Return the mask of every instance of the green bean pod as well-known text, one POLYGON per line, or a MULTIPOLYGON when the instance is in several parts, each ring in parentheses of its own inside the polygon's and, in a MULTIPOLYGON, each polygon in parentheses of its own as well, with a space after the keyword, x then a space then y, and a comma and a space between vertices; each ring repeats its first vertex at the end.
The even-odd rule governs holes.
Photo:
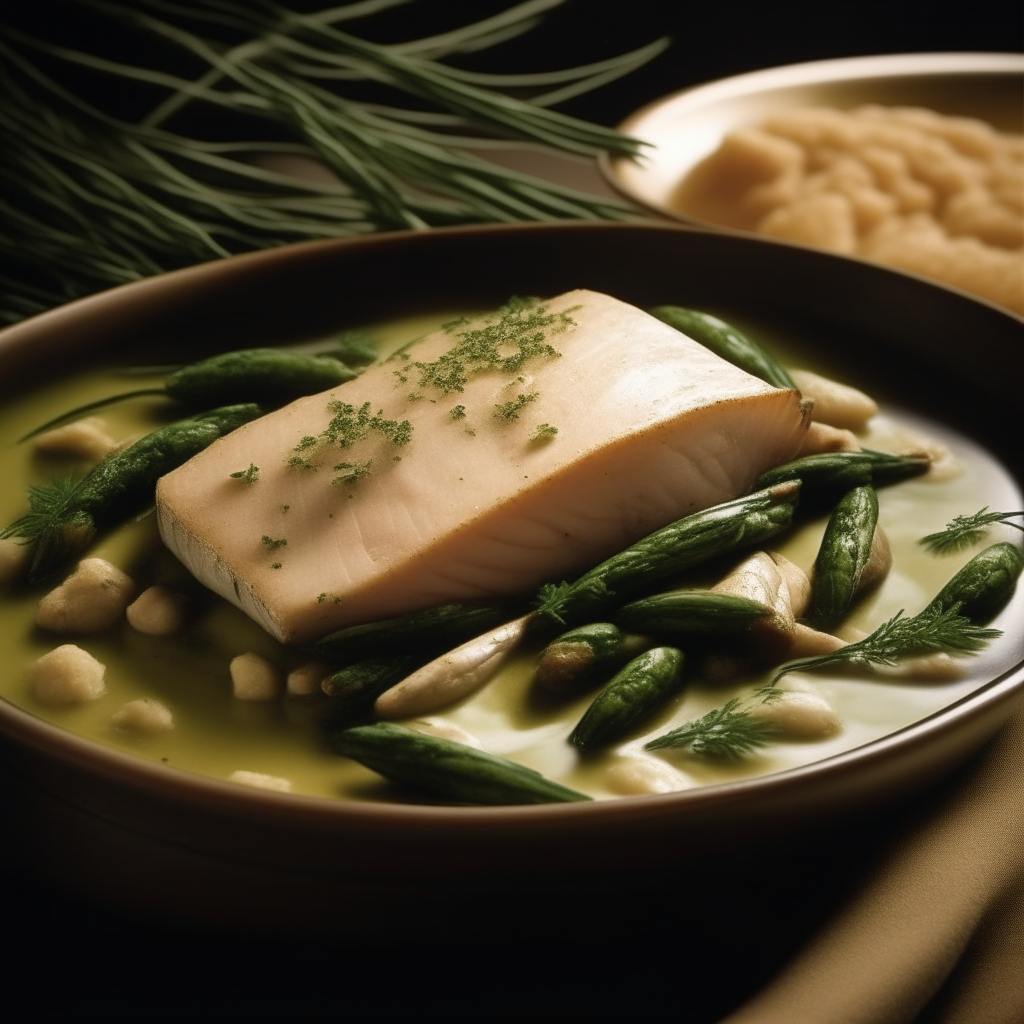
POLYGON ((323 680, 322 691, 332 698, 330 706, 332 722, 338 723, 371 716, 374 701, 384 692, 420 667, 424 662, 424 658, 411 654, 394 655, 364 659, 333 673, 323 680))
POLYGON ((657 647, 642 654, 624 667, 598 694, 574 729, 569 739, 580 751, 588 752, 607 745, 625 737, 635 726, 652 713, 681 686, 684 657, 680 650, 670 647, 657 647))
POLYGON ((535 677, 536 685, 551 693, 558 694, 577 691, 604 674, 613 672, 627 660, 642 652, 650 643, 649 638, 624 631, 612 623, 592 623, 563 633, 548 645, 542 652, 535 677))
POLYGON ((821 492, 845 491, 851 488, 871 484, 876 487, 897 482, 927 471, 931 461, 927 455, 901 456, 867 449, 857 452, 834 452, 811 455, 771 469, 758 478, 754 489, 772 486, 786 480, 799 479, 803 486, 803 495, 805 499, 821 492))
POLYGON ((539 594, 537 617, 540 622, 561 625, 600 618, 630 595, 653 585, 673 573, 703 563, 728 552, 757 545, 785 529, 791 522, 799 494, 799 481, 793 480, 713 507, 679 520, 649 535, 587 572, 573 583, 543 587, 539 594))
POLYGON ((333 357, 301 354, 269 348, 258 348, 224 353, 181 368, 166 378, 163 388, 169 396, 191 408, 202 409, 239 402, 255 402, 268 407, 283 405, 300 397, 319 393, 346 382, 359 374, 333 357))
POLYGON ((457 645, 511 620, 521 613, 521 608, 509 602, 485 601, 469 601, 448 604, 410 613, 392 618, 344 628, 325 636, 308 647, 309 651, 321 659, 343 663, 365 658, 385 656, 396 649, 413 650, 430 648, 440 651, 457 645))
POLYGON ((325 391, 353 379, 359 373, 333 356, 296 353, 269 348, 259 348, 223 353, 173 370, 160 387, 151 387, 118 394, 82 405, 42 424, 19 439, 24 441, 109 406, 134 398, 165 395, 194 410, 207 410, 240 403, 257 403, 268 409, 278 407, 301 397, 325 391))
POLYGON ((152 432, 126 448, 114 451, 99 463, 77 484, 64 481, 30 491, 30 513, 4 530, 2 536, 17 536, 36 543, 28 579, 35 582, 60 568, 62 564, 88 547, 98 532, 117 526, 152 503, 157 480, 207 447, 215 440, 263 414, 259 406, 251 403, 224 407, 176 422, 152 432))
POLYGON ((1008 542, 1002 542, 990 546, 975 556, 952 577, 921 614, 940 613, 956 608, 959 614, 968 618, 975 624, 985 623, 993 618, 1010 600, 1024 565, 1024 555, 1019 548, 1008 542))
POLYGON ((762 347, 725 322, 709 314, 681 306, 665 305, 651 308, 647 311, 670 326, 692 338, 732 364, 778 388, 793 390, 798 390, 787 369, 762 347))
POLYGON ((878 497, 871 486, 859 486, 848 491, 831 513, 814 566, 811 603, 809 619, 816 628, 828 632, 839 623, 851 605, 860 579, 870 554, 878 517, 878 497))
POLYGON ((770 609, 756 601, 744 597, 705 590, 676 590, 643 598, 618 608, 613 617, 616 623, 624 628, 641 632, 697 636, 722 636, 742 633, 757 620, 771 613, 770 609))
POLYGON ((329 745, 335 753, 354 759, 389 779, 451 800, 482 805, 509 805, 588 801, 590 797, 548 779, 533 770, 501 757, 389 723, 378 723, 341 730, 329 736, 329 745))

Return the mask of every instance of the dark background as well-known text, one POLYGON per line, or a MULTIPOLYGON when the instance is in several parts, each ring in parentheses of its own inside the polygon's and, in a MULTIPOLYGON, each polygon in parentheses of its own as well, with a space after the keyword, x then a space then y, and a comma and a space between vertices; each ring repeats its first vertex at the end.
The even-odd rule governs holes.
MULTIPOLYGON (((3 922, 14 952, 7 961, 12 992, 33 972, 50 980, 41 997, 43 1004, 72 1003, 80 1008, 163 1016, 291 1012, 324 1007, 332 1014, 387 1018, 410 1013, 503 1020, 595 1017, 600 1020, 649 1018, 667 1012, 678 1021, 714 1021, 749 995, 856 884, 860 875, 850 876, 851 852, 858 852, 865 872, 907 823, 902 813, 885 818, 868 836, 856 829, 831 837, 820 851, 781 850, 772 866, 742 853, 703 881, 700 897, 682 901, 678 892, 666 894, 664 918, 648 917, 643 929, 580 934, 572 928, 572 907, 554 908, 549 934, 492 935, 482 917, 467 916, 465 942, 360 943, 200 932, 114 915, 31 880, 31 867, 18 858, 17 832, 8 832, 0 862, 7 880, 3 922), (846 850, 840 865, 829 861, 836 849, 846 850), (807 900, 809 884, 819 895, 807 900)), ((600 60, 670 35, 671 48, 639 72, 559 107, 569 114, 611 125, 658 96, 704 81, 770 66, 835 57, 919 51, 1019 51, 1022 47, 1020 6, 986 0, 948 7, 931 2, 664 3, 657 0, 570 0, 524 37, 458 61, 465 68, 510 72, 549 70, 600 60)), ((78 5, 46 1, 10 9, 3 17, 57 41, 146 63, 132 34, 98 22, 78 5)), ((345 27, 378 42, 398 41, 433 34, 510 6, 493 0, 466 5, 439 0, 422 0, 345 27)), ((121 114, 143 113, 155 99, 144 89, 83 79, 121 114)), ((180 56, 163 55, 175 68, 180 56)))

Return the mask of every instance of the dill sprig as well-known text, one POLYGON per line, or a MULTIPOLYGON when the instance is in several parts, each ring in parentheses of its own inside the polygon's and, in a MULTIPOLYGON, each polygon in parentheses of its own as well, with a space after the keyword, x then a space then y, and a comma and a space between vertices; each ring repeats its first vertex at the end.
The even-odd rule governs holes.
POLYGON ((268 2, 138 0, 132 4, 78 0, 96 18, 97 36, 111 17, 201 63, 196 79, 99 56, 0 26, 0 123, 4 152, 0 168, 0 214, 6 226, 0 244, 0 321, 11 322, 94 291, 206 260, 302 240, 469 222, 626 218, 635 212, 623 203, 591 196, 501 166, 475 154, 505 148, 538 147, 587 157, 603 150, 634 156, 641 144, 621 134, 553 111, 549 107, 629 73, 665 49, 667 39, 596 64, 539 74, 495 75, 470 72, 442 63, 445 58, 486 48, 527 31, 562 0, 531 0, 458 29, 418 40, 385 45, 368 42, 336 26, 399 4, 400 0, 366 0, 305 15, 268 2), (34 53, 59 70, 60 64, 161 89, 165 94, 148 116, 133 124, 112 115, 36 67, 34 53), (252 139, 221 142, 194 138, 165 127, 186 105, 237 114, 241 123, 269 128, 252 139), (272 169, 272 159, 312 158, 335 173, 337 183, 304 181, 272 169), (366 84, 354 99, 351 83, 369 83, 389 97, 413 96, 415 103, 366 101, 366 84), (234 46, 191 30, 209 24, 213 36, 237 33, 234 46))
POLYGON ((16 538, 26 545, 33 545, 33 556, 30 569, 30 579, 40 566, 59 564, 81 547, 82 539, 91 537, 96 531, 90 517, 82 513, 77 506, 81 482, 69 477, 56 479, 49 484, 32 486, 28 491, 29 512, 0 531, 0 539, 16 538))
POLYGON ((79 483, 70 477, 55 480, 49 484, 32 486, 28 489, 29 512, 0 531, 0 539, 18 538, 27 543, 35 542, 58 526, 63 525, 75 498, 79 483))
POLYGON ((1001 630, 976 626, 966 617, 959 614, 960 605, 956 604, 944 611, 936 613, 923 612, 910 618, 904 617, 902 610, 863 639, 825 655, 795 660, 780 667, 769 682, 770 688, 786 674, 837 664, 893 666, 902 658, 939 652, 966 655, 976 655, 993 639, 1002 635, 1001 630))
POLYGON ((957 516, 946 524, 945 530, 927 535, 918 542, 932 553, 942 555, 958 552, 981 540, 987 533, 988 527, 996 523, 1002 523, 1024 532, 1024 525, 1008 521, 1014 518, 1024 516, 1024 511, 991 512, 987 506, 972 515, 957 516))
POLYGON ((733 698, 724 705, 709 712, 699 719, 690 722, 646 744, 644 749, 687 748, 696 756, 721 760, 736 760, 763 747, 778 734, 777 727, 753 717, 750 711, 741 707, 741 698, 733 698))

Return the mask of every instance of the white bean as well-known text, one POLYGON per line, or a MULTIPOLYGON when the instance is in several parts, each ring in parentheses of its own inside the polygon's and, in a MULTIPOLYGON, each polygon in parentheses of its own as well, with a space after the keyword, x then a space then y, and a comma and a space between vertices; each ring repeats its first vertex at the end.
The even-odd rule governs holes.
POLYGON ((378 718, 389 720, 411 718, 441 710, 483 686, 513 651, 525 632, 530 616, 524 616, 471 640, 429 663, 382 694, 375 703, 375 712, 378 718))
POLYGON ((796 691, 787 691, 780 697, 767 703, 759 703, 750 710, 751 717, 770 724, 777 728, 785 739, 812 741, 824 739, 841 731, 843 726, 841 718, 824 698, 814 694, 796 691))
POLYGON ((109 453, 118 443, 106 433, 104 421, 97 417, 89 417, 39 435, 35 440, 34 444, 37 451, 50 455, 74 457, 97 462, 109 453))
POLYGON ((481 742, 473 735, 454 723, 439 717, 416 720, 406 723, 411 729, 423 734, 447 740, 478 749, 483 749, 481 742))
POLYGON ((267 701, 275 699, 280 693, 282 688, 282 677, 277 667, 261 656, 251 652, 247 652, 234 658, 229 665, 233 689, 233 694, 236 699, 248 701, 267 701))
POLYGON ((767 551, 768 555, 775 564, 788 590, 791 614, 797 618, 805 614, 810 604, 811 592, 811 585, 807 573, 793 562, 784 556, 774 551, 767 551))
POLYGON ((963 677, 966 672, 967 665, 964 659, 956 658, 945 652, 937 652, 932 654, 905 659, 892 666, 873 665, 875 673, 883 676, 913 680, 942 681, 952 681, 963 677))
POLYGON ((246 770, 237 770, 228 775, 228 781, 254 788, 286 793, 292 791, 292 782, 288 779, 246 770))
POLYGON ((45 654, 30 665, 28 669, 29 680, 36 698, 48 704, 67 704, 84 703, 98 699, 105 693, 105 665, 80 647, 70 644, 65 644, 45 654))
POLYGON ((104 631, 114 626, 124 614, 135 593, 135 585, 131 578, 105 560, 98 558, 89 558, 81 561, 74 572, 59 586, 42 598, 38 607, 35 622, 41 627, 58 633, 75 634, 90 634, 104 631))
POLYGON ((847 646, 847 642, 834 635, 820 631, 801 623, 797 623, 792 632, 787 658, 813 657, 833 652, 847 646))
MULTIPOLYGON (((862 447, 854 433, 847 429, 840 429, 821 422, 812 420, 805 434, 800 447, 794 458, 800 458, 814 454, 842 451, 861 451, 862 447)), ((814 415, 813 407, 810 415, 814 415)))
POLYGON ((143 698, 127 702, 112 715, 112 724, 118 729, 143 734, 156 734, 168 731, 174 728, 173 715, 168 707, 156 699, 143 698))
POLYGON ((893 564, 893 556, 887 536, 881 525, 876 524, 872 540, 871 549, 855 591, 856 596, 864 593, 878 585, 888 576, 893 564))
POLYGON ((861 391, 811 372, 802 370, 793 370, 790 374, 803 396, 813 400, 812 420, 841 429, 860 431, 865 428, 868 420, 878 412, 877 403, 861 391))
POLYGON ((286 691, 289 696, 306 696, 320 692, 322 682, 332 671, 332 666, 322 662, 310 662, 295 668, 288 673, 286 681, 286 691))
POLYGON ((655 758, 643 757, 623 757, 608 769, 605 774, 605 784, 614 792, 625 795, 659 794, 683 790, 693 787, 694 783, 691 778, 665 762, 655 758))
POLYGON ((145 589, 134 602, 127 607, 126 614, 129 624, 137 631, 148 635, 161 636, 170 635, 178 632, 184 622, 187 600, 186 596, 163 586, 156 585, 145 589))

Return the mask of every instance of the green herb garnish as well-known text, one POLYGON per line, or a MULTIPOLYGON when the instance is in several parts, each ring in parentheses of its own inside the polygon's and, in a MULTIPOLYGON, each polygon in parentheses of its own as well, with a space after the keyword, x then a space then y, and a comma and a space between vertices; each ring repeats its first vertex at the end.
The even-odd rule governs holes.
POLYGON ((1024 511, 1002 512, 990 512, 987 506, 972 515, 957 516, 947 523, 945 530, 927 535, 918 542, 932 553, 942 555, 958 552, 981 540, 986 535, 989 526, 999 522, 1023 531, 1024 526, 1008 521, 1013 518, 1024 516, 1024 511))
POLYGON ((537 426, 531 438, 534 442, 550 440, 558 434, 558 428, 546 423, 542 423, 537 426))
POLYGON ((570 315, 573 309, 549 315, 545 307, 514 296, 492 316, 484 320, 483 327, 458 332, 457 327, 465 326, 465 321, 454 321, 443 329, 459 339, 454 346, 431 362, 412 362, 420 388, 436 389, 443 395, 462 392, 472 376, 491 370, 517 375, 526 362, 538 358, 556 358, 561 354, 546 340, 551 336, 562 332, 575 324, 570 315))
POLYGON ((270 550, 276 550, 281 547, 286 546, 288 542, 286 539, 276 539, 272 538, 267 535, 263 535, 261 539, 264 546, 265 546, 270 550))
POLYGON ((340 474, 331 481, 336 485, 354 483, 370 474, 372 467, 372 459, 361 463, 352 463, 344 462, 331 467, 336 472, 340 474))
POLYGON ((536 392, 519 394, 515 399, 494 405, 494 418, 510 423, 519 419, 520 412, 529 404, 536 400, 540 394, 536 392))
POLYGON ((393 5, 383 0, 302 13, 273 4, 217 2, 174 4, 148 0, 140 4, 80 4, 81 38, 106 41, 108 17, 126 22, 141 36, 134 65, 2 28, 0 63, 5 149, 3 253, 11 258, 4 276, 0 320, 13 321, 99 289, 206 260, 297 241, 391 229, 480 221, 627 218, 631 208, 504 168, 469 151, 530 143, 569 153, 636 155, 642 144, 615 131, 547 109, 636 69, 665 49, 667 39, 586 67, 521 75, 476 73, 440 62, 449 56, 486 48, 533 28, 541 13, 561 0, 524 2, 470 25, 395 44, 372 43, 334 27, 393 5), (78 88, 83 75, 98 74, 156 89, 154 110, 134 124, 82 98, 88 93, 118 97, 125 90, 78 88), (189 104, 196 109, 192 122, 207 125, 220 110, 256 130, 252 139, 191 137, 165 127, 189 104), (344 184, 310 182, 255 164, 253 153, 311 156, 328 166, 344 184), (195 77, 184 78, 156 63, 169 47, 197 66, 195 77), (58 76, 70 65, 70 88, 41 71, 28 56, 37 52, 58 76), (530 101, 507 94, 509 90, 530 90, 530 101), (238 42, 225 46, 225 31, 238 42))
POLYGON ((795 660, 780 667, 775 673, 769 685, 773 686, 781 677, 794 671, 802 671, 837 664, 893 666, 903 658, 940 652, 965 655, 978 654, 993 639, 1003 635, 1001 630, 974 625, 969 618, 959 614, 960 604, 939 612, 923 612, 911 618, 903 617, 902 610, 865 638, 825 655, 795 660))
POLYGON ((749 710, 741 709, 741 698, 733 698, 721 707, 712 710, 699 719, 690 722, 646 744, 644 749, 687 748, 696 756, 721 760, 735 760, 747 755, 764 746, 779 733, 777 728, 752 716, 749 710))
POLYGON ((245 484, 250 485, 256 483, 259 478, 260 468, 250 463, 249 467, 245 470, 234 472, 229 474, 230 478, 242 480, 245 484))

